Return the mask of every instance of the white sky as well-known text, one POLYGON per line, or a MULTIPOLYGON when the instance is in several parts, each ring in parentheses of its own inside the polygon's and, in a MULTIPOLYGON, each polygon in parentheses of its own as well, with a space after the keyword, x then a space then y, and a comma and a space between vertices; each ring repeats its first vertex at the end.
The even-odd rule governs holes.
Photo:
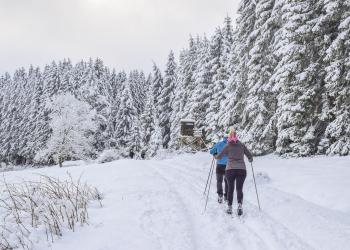
POLYGON ((20 67, 28 68, 30 64, 41 67, 53 60, 58 60, 70 57, 74 63, 82 59, 86 60, 90 57, 101 57, 106 65, 121 70, 142 69, 148 72, 151 68, 153 59, 162 69, 166 61, 169 52, 172 48, 176 54, 188 44, 189 34, 213 34, 215 27, 222 24, 224 19, 227 14, 235 19, 235 14, 240 0, 0 0, 0 75, 7 71, 11 72, 20 67))

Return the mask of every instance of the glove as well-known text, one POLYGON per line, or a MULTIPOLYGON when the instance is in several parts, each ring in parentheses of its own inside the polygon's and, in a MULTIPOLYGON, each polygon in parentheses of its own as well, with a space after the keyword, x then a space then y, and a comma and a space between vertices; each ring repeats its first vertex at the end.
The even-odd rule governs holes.
POLYGON ((253 162, 253 158, 249 159, 249 162, 252 163, 253 162))

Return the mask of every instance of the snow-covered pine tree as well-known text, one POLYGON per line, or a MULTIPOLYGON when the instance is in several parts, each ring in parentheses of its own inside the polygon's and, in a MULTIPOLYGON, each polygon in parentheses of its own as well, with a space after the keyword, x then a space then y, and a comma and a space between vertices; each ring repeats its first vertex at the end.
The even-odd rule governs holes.
POLYGON ((141 152, 148 156, 149 146, 151 141, 151 137, 154 131, 155 127, 155 113, 156 111, 154 106, 154 102, 152 84, 147 92, 147 97, 145 107, 143 113, 140 118, 141 130, 141 136, 142 140, 141 147, 141 152))
MULTIPOLYGON (((214 129, 216 136, 218 131, 223 130, 229 125, 224 121, 227 120, 228 115, 227 114, 231 111, 227 108, 230 101, 229 98, 231 95, 231 83, 229 80, 233 73, 233 69, 234 67, 230 64, 234 61, 232 57, 234 54, 234 45, 235 37, 232 25, 232 19, 227 15, 224 21, 224 25, 221 30, 222 36, 222 53, 219 59, 219 61, 221 64, 220 68, 217 73, 222 72, 216 75, 214 73, 213 79, 219 80, 220 79, 223 84, 223 88, 220 93, 219 99, 220 99, 219 103, 219 107, 220 107, 218 112, 216 121, 218 125, 216 129, 214 129)), ((214 133, 209 137, 214 140, 214 133)))
POLYGON ((154 102, 156 109, 157 107, 157 118, 159 115, 160 109, 159 105, 158 105, 162 89, 163 83, 163 78, 160 70, 156 64, 154 62, 153 67, 152 85, 154 102))
POLYGON ((217 28, 215 34, 212 39, 210 44, 209 59, 209 73, 211 78, 210 81, 211 83, 209 87, 212 91, 211 96, 209 100, 209 105, 206 114, 206 120, 208 124, 208 130, 207 139, 212 139, 222 128, 219 123, 219 113, 221 108, 219 103, 223 102, 224 97, 223 93, 226 86, 227 81, 229 77, 228 72, 226 72, 224 61, 228 57, 224 57, 224 46, 223 41, 224 41, 222 32, 220 28, 217 28))
POLYGON ((325 61, 327 65, 325 69, 326 73, 325 79, 326 83, 325 88, 325 96, 326 102, 323 112, 329 122, 325 132, 325 139, 321 141, 322 152, 325 148, 328 154, 348 155, 350 152, 350 69, 350 2, 348 1, 332 0, 334 1, 325 1, 325 5, 326 17, 332 33, 327 35, 331 43, 326 52, 325 61))
MULTIPOLYGON (((1 102, 0 109, 0 121, 2 121, 0 124, 0 141, 4 141, 4 136, 2 132, 4 128, 2 126, 5 121, 5 103, 7 92, 7 88, 11 85, 7 82, 11 81, 11 77, 8 73, 4 73, 6 74, 0 76, 0 104, 1 102)), ((3 157, 1 152, 1 144, 0 147, 0 162, 3 157)))
POLYGON ((68 75, 69 77, 68 83, 69 82, 68 92, 73 94, 75 97, 79 97, 79 90, 80 88, 84 82, 84 78, 87 66, 86 62, 82 61, 79 62, 73 66, 68 75))
POLYGON ((95 115, 88 104, 78 100, 72 95, 68 93, 59 95, 53 97, 51 102, 48 103, 48 106, 52 111, 50 115, 50 126, 52 130, 52 134, 47 143, 46 148, 41 151, 39 151, 35 158, 36 161, 45 163, 49 162, 51 157, 62 167, 63 161, 71 159, 84 159, 93 155, 94 151, 92 133, 96 130, 95 115))
POLYGON ((199 36, 196 40, 190 35, 189 45, 189 49, 184 49, 180 52, 179 63, 177 73, 177 78, 176 85, 174 93, 174 98, 171 117, 171 126, 170 143, 169 141, 170 148, 176 148, 179 135, 180 125, 180 120, 183 118, 190 118, 191 114, 191 109, 192 105, 190 101, 192 100, 191 96, 193 95, 195 87, 194 73, 197 68, 199 61, 199 57, 198 50, 201 42, 199 36))
POLYGON ((239 92, 235 90, 239 88, 234 79, 236 68, 239 62, 239 60, 236 49, 237 41, 237 36, 235 32, 233 35, 233 42, 231 50, 228 56, 228 61, 226 65, 225 64, 226 70, 230 76, 227 81, 226 86, 223 92, 224 98, 220 104, 220 110, 218 115, 219 117, 219 123, 222 128, 227 128, 233 125, 237 128, 238 127, 235 121, 241 120, 237 117, 241 115, 236 113, 231 112, 234 108, 237 101, 240 97, 238 94, 239 92))
MULTIPOLYGON (((183 50, 180 52, 179 63, 179 64, 177 72, 178 77, 175 85, 174 94, 174 100, 172 106, 171 121, 170 134, 170 138, 169 147, 173 149, 177 149, 177 139, 179 135, 180 127, 180 121, 183 116, 184 101, 185 95, 185 90, 184 71, 186 56, 186 52, 187 51, 183 50)), ((186 96, 187 98, 187 93, 186 96)))
POLYGON ((247 90, 247 63, 249 60, 249 52, 252 47, 252 41, 250 40, 250 36, 254 30, 256 17, 255 13, 256 7, 256 1, 252 0, 242 0, 238 10, 239 17, 236 21, 236 27, 233 38, 233 43, 227 66, 226 67, 230 72, 227 82, 228 93, 224 93, 227 95, 226 99, 221 102, 222 111, 219 113, 220 117, 219 121, 222 127, 233 126, 239 133, 243 130, 242 125, 242 116, 245 105, 247 90))
POLYGON ((320 97, 321 83, 319 76, 320 68, 316 35, 311 29, 315 24, 315 20, 318 16, 317 9, 314 8, 316 1, 296 0, 286 0, 282 10, 282 29, 283 35, 280 41, 279 51, 280 59, 273 76, 274 86, 274 91, 278 92, 277 101, 277 109, 275 115, 277 122, 278 137, 276 143, 276 153, 300 156, 306 156, 315 153, 317 149, 317 137, 315 132, 318 121, 318 106, 315 104, 320 97))
POLYGON ((146 100, 146 95, 149 88, 149 84, 143 71, 141 71, 139 72, 138 83, 139 89, 138 98, 142 100, 141 103, 141 107, 139 111, 139 115, 141 115, 143 112, 146 100))
POLYGON ((189 118, 191 115, 191 97, 193 94, 195 87, 194 81, 193 74, 196 69, 198 65, 198 46, 200 46, 200 40, 198 36, 196 40, 190 35, 189 45, 189 49, 184 49, 180 52, 179 63, 177 71, 177 80, 175 84, 174 97, 171 118, 170 147, 171 148, 177 148, 177 141, 180 131, 180 120, 183 118, 189 118))
POLYGON ((233 47, 234 37, 234 32, 232 24, 232 19, 228 16, 226 16, 224 20, 224 25, 221 30, 222 30, 223 44, 223 63, 226 67, 227 62, 228 62, 231 51, 233 47))
POLYGON ((220 103, 220 110, 218 114, 218 121, 219 125, 223 128, 227 128, 230 124, 229 119, 230 116, 228 114, 230 110, 228 107, 231 101, 232 91, 233 85, 231 80, 237 62, 234 49, 236 37, 235 33, 232 26, 232 22, 231 17, 227 16, 224 21, 224 25, 222 29, 223 37, 223 51, 222 62, 226 71, 228 75, 228 79, 226 80, 225 87, 222 93, 223 97, 220 103))
POLYGON ((14 112, 11 107, 13 98, 14 89, 14 84, 9 74, 5 73, 0 79, 1 92, 0 95, 1 100, 0 111, 0 116, 1 120, 0 125, 0 141, 3 143, 0 143, 0 162, 11 162, 11 141, 14 139, 9 137, 10 132, 11 134, 12 127, 10 114, 14 112))
POLYGON ((177 76, 178 76, 175 84, 174 93, 174 99, 172 105, 172 111, 170 115, 170 135, 169 148, 174 149, 178 148, 177 147, 177 140, 179 133, 179 122, 182 116, 182 112, 181 105, 183 96, 180 94, 183 93, 183 82, 179 80, 182 79, 182 71, 180 70, 183 65, 184 51, 183 49, 180 53, 179 60, 179 64, 177 70, 177 76))
POLYGON ((147 91, 146 86, 146 81, 143 72, 139 72, 138 70, 134 70, 130 72, 128 80, 130 84, 133 98, 137 109, 137 113, 140 114, 143 112, 144 104, 145 106, 145 92, 147 91))
POLYGON ((122 91, 120 97, 120 103, 118 111, 116 115, 116 126, 115 138, 117 142, 117 146, 122 149, 124 148, 127 152, 128 151, 132 150, 133 146, 133 129, 137 122, 135 122, 138 118, 137 109, 135 105, 131 91, 131 85, 127 80, 122 87, 122 91))
POLYGON ((102 59, 96 59, 95 61, 90 58, 89 62, 81 79, 78 85, 80 86, 78 95, 80 99, 88 103, 92 107, 96 110, 97 119, 96 120, 98 128, 95 134, 95 141, 94 143, 97 151, 101 151, 105 148, 108 141, 106 129, 107 129, 107 123, 110 111, 110 104, 107 97, 108 95, 108 89, 110 89, 109 74, 103 64, 102 59))
POLYGON ((67 93, 72 93, 73 91, 73 86, 71 83, 71 75, 73 71, 72 68, 73 68, 71 63, 70 59, 64 59, 63 61, 59 61, 57 67, 60 85, 59 84, 59 88, 56 94, 67 93))
POLYGON ((56 62, 54 60, 50 65, 46 65, 44 69, 44 71, 42 75, 43 79, 43 85, 44 95, 50 97, 51 97, 57 94, 59 91, 61 83, 59 74, 59 70, 56 62))
POLYGON ((189 111, 189 116, 195 120, 196 124, 195 124, 198 129, 202 129, 207 130, 208 124, 206 118, 207 110, 208 110, 212 93, 211 84, 211 70, 209 62, 210 58, 210 43, 205 36, 200 42, 200 46, 199 44, 197 59, 198 57, 198 65, 193 73, 194 85, 195 86, 192 93, 188 104, 187 104, 189 111))
POLYGON ((26 110, 26 106, 30 99, 28 96, 31 92, 28 83, 28 77, 27 73, 23 67, 14 73, 13 82, 14 88, 12 93, 16 93, 16 95, 11 94, 9 110, 8 111, 8 115, 10 130, 8 135, 9 149, 11 160, 13 162, 16 164, 25 164, 26 159, 23 154, 23 150, 26 145, 27 135, 23 132, 28 130, 27 115, 25 111, 26 110))
POLYGON ((181 105, 180 108, 182 110, 181 115, 182 118, 191 118, 191 112, 193 104, 192 102, 193 98, 192 97, 195 91, 196 85, 195 83, 196 79, 194 74, 197 69, 199 64, 201 64, 200 57, 201 46, 202 46, 201 38, 197 35, 196 39, 190 38, 189 50, 184 51, 182 63, 183 63, 182 67, 179 67, 180 71, 179 72, 179 76, 183 75, 178 79, 180 80, 179 85, 183 85, 181 105))
POLYGON ((150 141, 148 148, 148 150, 146 154, 147 158, 155 156, 157 153, 162 147, 163 141, 162 137, 162 133, 161 128, 158 121, 156 117, 154 117, 155 125, 154 131, 153 131, 151 136, 150 141))
POLYGON ((30 100, 26 102, 25 113, 27 117, 24 122, 26 123, 24 132, 27 138, 26 141, 26 145, 23 149, 23 154, 26 159, 26 163, 32 163, 36 152, 45 146, 48 139, 51 133, 48 121, 48 114, 47 110, 45 106, 46 98, 43 94, 43 83, 40 70, 39 68, 30 67, 28 74, 28 84, 30 87, 30 91, 27 91, 27 95, 30 100))
POLYGON ((130 151, 138 158, 140 157, 142 150, 143 143, 142 140, 142 128, 140 118, 139 120, 139 116, 134 122, 132 127, 131 136, 132 143, 131 144, 130 151))
POLYGON ((274 56, 274 49, 273 44, 276 32, 280 29, 281 24, 279 20, 281 13, 281 5, 274 5, 276 0, 262 0, 257 2, 255 13, 256 18, 253 31, 250 35, 250 39, 252 46, 249 51, 250 56, 247 62, 246 72, 247 76, 247 92, 245 104, 242 115, 242 131, 241 135, 244 141, 251 150, 256 154, 260 155, 273 152, 277 133, 272 118, 276 108, 276 97, 272 90, 272 86, 268 84, 270 78, 277 64, 277 57, 274 56))
POLYGON ((106 134, 108 139, 108 141, 106 145, 106 148, 113 148, 117 146, 116 133, 115 135, 116 130, 117 116, 118 110, 119 110, 122 86, 124 85, 127 80, 127 77, 125 72, 121 72, 117 73, 113 70, 110 77, 110 81, 108 93, 108 102, 110 105, 110 110, 107 122, 106 134))
POLYGON ((168 148, 168 144, 170 140, 170 117, 172 110, 172 105, 174 97, 174 91, 176 80, 176 64, 174 54, 172 50, 168 57, 165 73, 160 92, 158 103, 159 117, 159 121, 162 133, 163 148, 168 148))

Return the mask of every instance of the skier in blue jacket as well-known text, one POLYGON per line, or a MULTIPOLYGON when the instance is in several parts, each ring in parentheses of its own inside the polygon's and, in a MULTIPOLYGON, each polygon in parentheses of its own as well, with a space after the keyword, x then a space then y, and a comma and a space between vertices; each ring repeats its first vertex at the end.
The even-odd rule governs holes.
MULTIPOLYGON (((217 160, 216 173, 217 186, 218 202, 222 204, 223 199, 223 195, 226 202, 227 199, 227 195, 228 187, 227 181, 225 177, 225 170, 227 162, 227 156, 223 156, 220 160, 217 160), (224 193, 222 185, 223 179, 225 184, 224 191, 224 193)), ((210 150, 210 154, 215 156, 221 153, 224 147, 226 146, 227 142, 227 136, 225 136, 222 141, 217 142, 210 150)))

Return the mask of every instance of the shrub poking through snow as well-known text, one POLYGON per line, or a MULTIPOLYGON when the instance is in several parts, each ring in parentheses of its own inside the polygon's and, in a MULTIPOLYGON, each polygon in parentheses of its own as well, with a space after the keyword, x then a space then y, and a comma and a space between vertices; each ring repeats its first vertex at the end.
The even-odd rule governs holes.
POLYGON ((0 187, 0 226, 1 230, 0 235, 0 249, 32 249, 35 241, 39 240, 42 235, 46 236, 47 241, 51 242, 63 235, 64 230, 70 230, 75 231, 77 225, 81 226, 88 223, 88 204, 92 201, 98 202, 101 206, 102 195, 97 189, 81 182, 80 178, 75 181, 69 174, 69 178, 65 180, 60 180, 49 176, 41 175, 39 181, 24 181, 20 183, 10 184, 3 180, 0 187))
POLYGON ((100 163, 112 162, 113 161, 118 160, 123 157, 126 153, 121 150, 113 149, 107 149, 103 151, 97 159, 97 162, 100 163))

